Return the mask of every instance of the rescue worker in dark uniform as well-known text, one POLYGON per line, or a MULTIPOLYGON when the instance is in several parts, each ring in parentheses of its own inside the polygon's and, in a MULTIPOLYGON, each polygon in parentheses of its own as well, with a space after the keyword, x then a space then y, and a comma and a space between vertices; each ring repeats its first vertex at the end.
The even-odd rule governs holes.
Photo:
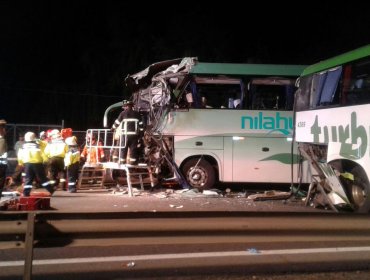
POLYGON ((65 156, 64 161, 67 173, 68 181, 68 191, 72 193, 76 193, 76 186, 78 178, 78 174, 80 162, 80 153, 79 148, 77 142, 77 137, 74 136, 66 138, 65 142, 68 146, 68 151, 65 156))
POLYGON ((138 149, 140 130, 142 130, 142 126, 141 117, 139 113, 133 109, 133 102, 125 100, 123 102, 123 110, 115 121, 112 126, 112 131, 116 131, 122 125, 120 138, 121 140, 121 146, 122 148, 119 161, 121 164, 125 164, 127 159, 128 149, 130 149, 129 161, 126 163, 132 164, 138 164, 138 149))

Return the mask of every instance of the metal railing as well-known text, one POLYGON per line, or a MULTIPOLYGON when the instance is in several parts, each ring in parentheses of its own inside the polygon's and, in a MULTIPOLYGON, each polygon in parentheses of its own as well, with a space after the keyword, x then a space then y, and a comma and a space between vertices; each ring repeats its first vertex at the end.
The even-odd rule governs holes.
POLYGON ((23 124, 19 123, 19 124, 8 123, 6 126, 7 132, 7 136, 8 144, 10 145, 9 149, 11 150, 16 142, 18 138, 16 137, 20 135, 24 135, 26 132, 31 131, 37 134, 38 136, 41 131, 45 131, 49 129, 56 129, 60 130, 65 127, 64 126, 64 122, 63 120, 61 124, 23 124))
MULTIPOLYGON (((23 279, 31 279, 34 248, 38 246, 49 247, 89 246, 93 243, 100 246, 125 245, 132 245, 133 239, 139 244, 144 245, 148 242, 159 245, 163 242, 174 245, 187 244, 228 244, 238 243, 247 244, 267 244, 277 242, 284 248, 284 243, 301 242, 308 244, 315 242, 341 242, 346 246, 356 240, 366 244, 370 243, 370 220, 368 215, 323 213, 277 213, 255 212, 128 212, 102 213, 56 213, 47 211, 43 212, 8 212, 0 213, 0 250, 18 248, 24 248, 24 270, 23 279)), ((370 253, 367 248, 366 255, 361 255, 362 262, 370 264, 370 253)))

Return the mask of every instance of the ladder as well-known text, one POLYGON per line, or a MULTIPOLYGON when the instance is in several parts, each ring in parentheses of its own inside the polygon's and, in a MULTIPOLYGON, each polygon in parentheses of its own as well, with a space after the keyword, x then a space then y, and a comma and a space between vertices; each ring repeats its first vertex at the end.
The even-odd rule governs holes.
POLYGON ((107 163, 102 163, 104 167, 108 170, 110 169, 115 170, 122 170, 125 172, 128 189, 128 193, 130 197, 133 197, 133 185, 136 184, 140 184, 141 190, 144 190, 144 177, 148 177, 150 181, 151 187, 152 189, 155 186, 154 179, 152 172, 152 169, 146 164, 133 165, 129 164, 122 164, 111 162, 105 162, 107 163))
POLYGON ((145 164, 140 164, 136 165, 130 164, 126 164, 120 161, 122 148, 124 148, 127 142, 127 135, 131 135, 139 133, 139 121, 136 119, 125 119, 122 123, 124 129, 116 129, 119 133, 115 135, 107 129, 88 129, 87 134, 95 135, 97 140, 94 145, 90 144, 89 148, 103 148, 105 155, 109 154, 108 158, 109 162, 101 162, 97 164, 85 163, 81 171, 78 182, 77 189, 88 188, 104 188, 108 183, 116 187, 117 182, 113 179, 112 172, 119 170, 123 171, 127 182, 129 194, 132 198, 133 194, 132 186, 135 184, 140 184, 142 190, 144 190, 144 179, 149 178, 152 189, 155 186, 154 179, 152 172, 152 166, 145 164), (133 122, 135 126, 134 131, 127 131, 127 126, 129 122, 133 122))
POLYGON ((78 181, 77 186, 77 190, 98 189, 105 189, 108 187, 114 186, 115 182, 114 181, 109 179, 109 176, 107 176, 107 172, 103 165, 101 163, 95 164, 91 164, 85 163, 80 172, 78 181))

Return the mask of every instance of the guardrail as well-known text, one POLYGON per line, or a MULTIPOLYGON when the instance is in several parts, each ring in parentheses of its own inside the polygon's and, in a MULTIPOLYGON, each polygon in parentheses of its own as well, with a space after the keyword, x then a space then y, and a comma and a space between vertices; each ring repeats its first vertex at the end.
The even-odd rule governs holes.
POLYGON ((31 279, 32 273, 33 251, 35 247, 45 247, 88 246, 94 244, 99 240, 99 246, 132 244, 132 238, 136 238, 137 244, 144 244, 148 241, 152 244, 161 244, 165 238, 168 244, 193 243, 191 244, 227 242, 262 242, 266 236, 290 241, 293 235, 295 240, 316 241, 322 241, 334 239, 349 242, 353 237, 370 244, 370 220, 368 215, 333 213, 277 213, 255 212, 155 212, 87 213, 67 213, 44 211, 46 212, 8 212, 0 213, 0 249, 24 248, 25 254, 23 279, 31 279))

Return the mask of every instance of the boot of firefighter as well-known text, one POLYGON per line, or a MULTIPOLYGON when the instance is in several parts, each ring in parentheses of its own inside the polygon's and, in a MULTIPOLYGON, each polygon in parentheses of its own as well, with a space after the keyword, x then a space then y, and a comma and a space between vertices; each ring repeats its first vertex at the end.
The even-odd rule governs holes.
POLYGON ((52 182, 54 181, 48 181, 42 184, 42 186, 52 195, 55 191, 55 183, 53 184, 52 182))
POLYGON ((113 162, 117 163, 119 160, 118 153, 117 149, 112 149, 110 153, 110 160, 113 162))
POLYGON ((62 191, 67 191, 67 184, 66 179, 62 178, 59 180, 58 189, 64 190, 62 191))

